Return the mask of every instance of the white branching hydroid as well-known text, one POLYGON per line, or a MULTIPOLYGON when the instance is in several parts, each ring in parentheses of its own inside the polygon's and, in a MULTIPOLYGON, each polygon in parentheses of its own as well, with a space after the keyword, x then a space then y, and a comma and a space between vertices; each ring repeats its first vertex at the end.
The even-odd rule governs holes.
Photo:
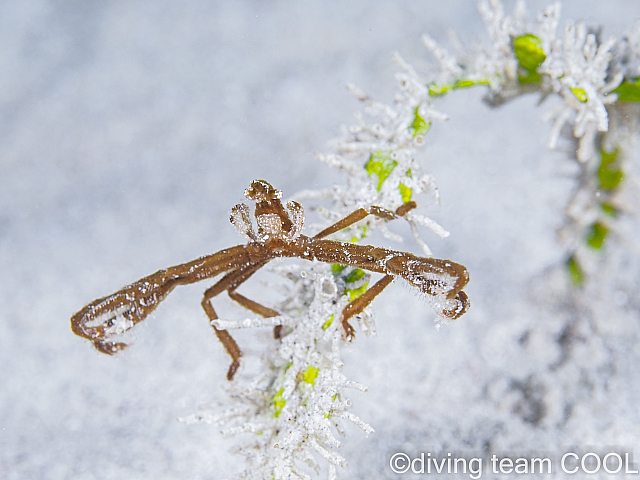
MULTIPOLYGON (((351 402, 345 394, 348 389, 367 391, 365 386, 347 379, 342 372, 340 348, 344 341, 338 317, 348 301, 343 283, 342 288, 328 265, 320 263, 294 265, 278 265, 271 269, 291 280, 289 286, 291 298, 278 306, 283 313, 274 324, 284 325, 286 332, 263 376, 244 387, 240 382, 229 387, 234 406, 222 413, 206 413, 191 416, 183 420, 189 423, 199 421, 226 425, 223 434, 227 435, 250 434, 251 438, 240 450, 247 457, 248 469, 238 477, 248 479, 277 478, 310 478, 310 472, 320 473, 319 457, 329 463, 329 478, 335 478, 336 467, 346 465, 346 461, 336 450, 341 445, 335 434, 343 434, 341 421, 346 420, 355 424, 367 434, 373 432, 373 428, 350 411, 351 402)), ((360 321, 370 333, 374 328, 369 315, 365 313, 360 321)), ((219 321, 225 328, 244 327, 249 325, 219 321)), ((262 318, 254 325, 262 326, 262 318)))
MULTIPOLYGON (((338 467, 345 467, 346 461, 338 452, 341 443, 336 436, 345 434, 341 423, 348 420, 369 435, 374 429, 350 410, 349 389, 366 390, 364 386, 346 378, 342 371, 341 349, 347 340, 340 319, 345 305, 365 292, 372 275, 356 268, 315 263, 277 264, 270 269, 286 279, 283 303, 274 306, 281 314, 272 318, 219 319, 212 322, 217 328, 231 330, 241 328, 282 327, 281 341, 275 341, 261 376, 245 384, 241 375, 229 388, 232 403, 226 411, 215 410, 186 417, 185 422, 208 422, 224 426, 223 434, 249 436, 238 451, 246 457, 248 468, 238 476, 244 479, 274 479, 307 478, 321 472, 322 460, 328 467, 328 479, 336 478, 338 467)), ((300 192, 295 199, 332 198, 331 206, 317 209, 326 224, 332 223, 359 208, 373 205, 393 210, 426 192, 438 201, 437 191, 432 177, 424 173, 414 157, 432 123, 447 117, 431 107, 428 89, 410 65, 397 55, 393 57, 403 70, 397 76, 400 88, 393 105, 385 105, 374 101, 354 86, 349 86, 350 92, 365 104, 365 115, 356 114, 356 125, 343 128, 343 136, 333 142, 334 153, 317 155, 322 161, 348 173, 348 184, 317 192, 300 192)), ((393 240, 403 240, 386 228, 384 221, 371 216, 335 235, 346 241, 359 241, 375 229, 393 240)), ((433 220, 414 211, 402 215, 426 254, 432 254, 420 235, 418 227, 426 227, 442 238, 449 234, 433 220)), ((253 231, 246 208, 237 207, 231 216, 240 233, 249 236, 253 231)), ((366 335, 375 335, 375 326, 369 309, 353 318, 366 335)), ((436 311, 453 306, 444 294, 435 294, 428 301, 436 311)), ((445 285, 452 284, 456 279, 443 275, 434 279, 445 285)))
MULTIPOLYGON (((630 137, 619 132, 632 130, 617 109, 619 97, 640 99, 640 24, 621 43, 612 37, 602 41, 582 23, 570 23, 559 38, 557 33, 560 11, 558 2, 541 11, 533 25, 528 24, 523 1, 517 3, 513 16, 507 15, 500 1, 490 0, 479 5, 491 42, 489 46, 475 48, 473 52, 457 59, 426 34, 422 40, 437 60, 440 72, 423 77, 397 54, 399 89, 392 106, 377 102, 351 84, 348 91, 365 105, 364 114, 356 113, 355 124, 342 128, 342 136, 331 143, 333 151, 316 155, 323 162, 348 174, 347 183, 318 191, 303 191, 295 196, 295 200, 331 199, 329 207, 315 207, 327 226, 359 208, 374 205, 393 210, 425 193, 440 201, 433 177, 423 171, 415 158, 433 121, 447 120, 447 116, 432 107, 435 98, 452 90, 486 84, 490 89, 487 101, 495 107, 521 94, 537 91, 544 97, 555 94, 561 101, 546 117, 554 120, 549 146, 555 147, 565 125, 572 125, 572 140, 577 143, 576 157, 581 170, 574 196, 566 210, 567 222, 563 230, 569 254, 568 270, 575 285, 582 284, 590 249, 600 249, 617 211, 621 210, 618 187, 623 177, 624 155, 617 156, 630 137), (624 80, 630 84, 624 92, 619 89, 624 80)), ((361 384, 348 380, 343 373, 340 350, 346 340, 339 319, 344 306, 366 290, 371 276, 360 270, 333 264, 310 263, 304 264, 278 264, 271 269, 287 279, 284 302, 274 307, 281 313, 277 317, 213 321, 218 329, 282 327, 282 340, 271 345, 272 351, 261 375, 245 384, 242 377, 229 387, 231 406, 222 412, 216 410, 190 416, 184 422, 201 421, 223 425, 225 435, 244 435, 246 441, 237 451, 247 457, 248 467, 239 477, 245 479, 307 479, 321 471, 323 460, 328 467, 328 478, 333 480, 346 461, 338 452, 343 421, 350 421, 369 435, 374 429, 350 411, 349 389, 366 390, 361 384)), ((384 220, 371 216, 335 234, 337 238, 349 242, 359 242, 375 228, 392 240, 402 240, 386 228, 384 220)), ((426 255, 432 254, 417 227, 424 226, 442 238, 449 233, 430 218, 411 211, 403 216, 426 255)), ((362 332, 375 335, 375 324, 368 308, 356 318, 362 332)), ((234 219, 241 232, 249 235, 249 211, 237 210, 234 219)), ((431 299, 432 306, 442 312, 444 296, 431 299)))
POLYGON ((615 102, 616 96, 608 96, 610 92, 620 85, 623 78, 621 73, 615 75, 611 80, 607 81, 608 69, 611 58, 610 52, 616 41, 612 36, 603 43, 597 46, 595 33, 587 33, 585 25, 581 23, 567 25, 563 41, 557 40, 552 43, 545 62, 540 67, 539 72, 550 76, 550 86, 553 91, 561 94, 563 101, 548 117, 556 117, 550 143, 551 148, 555 147, 562 127, 567 121, 574 124, 574 135, 579 141, 577 156, 579 161, 586 162, 597 154, 594 146, 596 133, 608 131, 608 117, 605 105, 615 102))
POLYGON ((620 182, 625 176, 624 151, 629 135, 625 137, 622 132, 631 133, 637 114, 630 114, 629 102, 640 102, 640 23, 636 23, 632 33, 620 40, 613 37, 602 39, 582 22, 569 23, 563 32, 558 32, 560 3, 553 3, 538 14, 535 24, 528 24, 523 3, 517 2, 513 15, 507 15, 500 0, 480 2, 480 8, 491 42, 489 46, 477 47, 475 55, 468 54, 455 58, 428 36, 423 37, 424 43, 438 61, 440 74, 431 76, 430 93, 434 97, 459 88, 483 84, 489 85, 488 103, 497 106, 522 94, 539 92, 542 99, 554 95, 561 101, 544 116, 544 120, 554 120, 548 146, 555 148, 566 126, 571 127, 571 140, 577 144, 576 155, 580 170, 575 191, 565 211, 566 224, 562 230, 562 236, 570 256, 568 263, 573 282, 578 285, 584 281, 589 255, 601 248, 605 238, 612 229, 616 212, 624 210, 619 200, 618 190, 626 186, 620 182), (610 132, 610 116, 616 116, 618 132, 610 132))
MULTIPOLYGON (((322 162, 349 174, 348 183, 325 191, 323 196, 329 196, 334 200, 331 207, 317 210, 329 222, 337 220, 358 208, 376 205, 393 210, 422 193, 430 193, 437 203, 439 198, 433 177, 425 173, 415 158, 417 151, 424 143, 424 136, 428 131, 433 121, 448 119, 445 115, 432 108, 428 89, 411 66, 396 53, 393 58, 403 70, 395 76, 399 83, 399 90, 392 106, 373 101, 370 97, 353 85, 348 86, 349 92, 365 105, 365 115, 356 113, 356 123, 349 127, 342 127, 343 135, 331 143, 334 153, 321 153, 317 155, 322 162)), ((382 234, 393 240, 401 240, 386 228, 382 220, 372 217, 343 232, 341 238, 348 241, 362 238, 372 229, 379 228, 382 234)), ((431 251, 418 232, 417 225, 424 225, 442 238, 449 234, 433 220, 415 213, 404 216, 411 226, 414 236, 426 255, 431 256, 431 251)), ((301 192, 295 199, 309 198, 309 192, 301 192)))
MULTIPOLYGON (((320 472, 323 459, 328 468, 328 479, 336 479, 337 467, 345 467, 346 461, 337 451, 341 444, 336 435, 343 435, 342 421, 350 421, 368 434, 374 429, 350 410, 349 389, 366 390, 364 386, 346 378, 342 371, 341 349, 347 340, 339 318, 346 305, 365 291, 372 275, 355 268, 314 262, 302 264, 277 264, 270 269, 287 279, 283 303, 274 306, 281 314, 275 317, 234 320, 220 319, 211 322, 219 329, 230 329, 278 326, 282 328, 282 339, 273 345, 262 375, 245 385, 241 375, 229 388, 232 403, 226 411, 215 410, 186 417, 185 422, 208 422, 224 426, 223 434, 249 436, 238 451, 246 457, 248 468, 238 476, 244 479, 274 479, 307 478, 320 472)), ((446 120, 446 116, 432 108, 428 88, 412 67, 397 55, 393 58, 403 70, 397 74, 399 89, 392 106, 376 102, 353 85, 349 85, 349 91, 366 106, 364 114, 356 114, 356 124, 343 128, 343 135, 332 143, 333 153, 317 154, 321 161, 348 174, 347 184, 320 191, 304 191, 295 196, 296 200, 331 198, 331 206, 316 209, 325 222, 321 227, 339 220, 358 208, 375 205, 392 211, 427 192, 437 203, 438 194, 433 177, 423 172, 415 157, 433 121, 446 120)), ((383 220, 370 216, 334 235, 344 241, 357 242, 377 228, 387 238, 402 241, 401 237, 388 230, 383 220)), ((419 227, 426 227, 441 238, 449 233, 434 220, 411 210, 402 217, 410 226, 414 236, 426 255, 432 253, 420 236, 419 227)), ((375 335, 375 323, 368 307, 353 319, 366 335, 375 335)), ((248 211, 237 208, 232 217, 241 234, 251 234, 248 211)), ((437 311, 452 307, 454 301, 435 293, 428 303, 437 311)), ((452 284, 456 279, 444 275, 432 278, 444 285, 452 284)))

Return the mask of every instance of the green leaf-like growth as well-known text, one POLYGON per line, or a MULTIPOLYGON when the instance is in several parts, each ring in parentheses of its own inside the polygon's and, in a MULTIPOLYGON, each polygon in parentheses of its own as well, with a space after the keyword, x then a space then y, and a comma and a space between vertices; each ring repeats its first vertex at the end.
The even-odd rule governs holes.
POLYGON ((525 85, 536 84, 540 83, 541 79, 540 74, 536 71, 531 71, 521 70, 518 74, 518 80, 520 84, 525 85))
POLYGON ((311 366, 310 366, 305 369, 305 370, 303 374, 303 380, 304 382, 309 384, 314 385, 316 379, 319 373, 319 369, 315 367, 311 366))
POLYGON ((324 323, 322 326, 322 329, 325 330, 329 328, 333 321, 335 316, 333 315, 331 315, 324 323))
POLYGON ((433 83, 428 85, 428 87, 429 95, 433 97, 439 96, 443 95, 453 88, 453 86, 451 85, 439 85, 435 83, 433 83))
POLYGON ((348 294, 351 301, 355 299, 361 295, 366 291, 369 282, 368 282, 358 288, 354 289, 345 288, 345 292, 348 294))
POLYGON ((611 92, 618 94, 618 102, 640 102, 640 77, 630 80, 626 79, 615 89, 611 92))
POLYGON ((576 97, 580 102, 585 103, 588 101, 588 97, 586 92, 584 89, 576 87, 572 87, 574 88, 570 88, 571 91, 576 97))
POLYGON ((365 271, 361 269, 355 268, 344 277, 345 284, 346 283, 352 283, 357 281, 364 277, 367 273, 365 271))
POLYGON ((273 404, 275 408, 274 415, 277 419, 278 418, 287 402, 282 396, 284 392, 284 388, 282 388, 274 395, 273 400, 273 404))
POLYGON ((383 183, 386 180, 397 165, 397 162, 390 157, 390 151, 375 151, 372 152, 368 161, 365 165, 365 168, 369 175, 376 174, 378 181, 377 190, 380 191, 383 183))
POLYGON ((608 203, 604 202, 600 204, 601 209, 608 215, 612 217, 616 217, 618 213, 618 209, 614 206, 608 203))
POLYGON ((412 189, 408 187, 401 183, 400 182, 399 187, 398 187, 404 204, 410 201, 412 197, 412 189))
POLYGON ((419 135, 424 135, 430 128, 431 124, 422 117, 419 112, 419 106, 416 106, 414 112, 414 119, 411 125, 410 124, 410 129, 413 130, 413 136, 415 137, 419 135))
POLYGON ((597 222, 591 226, 590 231, 587 237, 587 241, 588 245, 595 249, 601 249, 607 236, 609 229, 605 225, 600 222, 597 222))
POLYGON ((481 85, 489 85, 489 81, 485 79, 479 80, 459 80, 452 84, 446 85, 439 85, 435 83, 429 84, 428 87, 429 95, 433 97, 444 95, 446 93, 451 90, 463 88, 467 88, 472 86, 481 85))
POLYGON ((346 267, 345 265, 337 264, 337 263, 331 265, 332 274, 335 276, 339 275, 346 267))
POLYGON ((348 284, 354 283, 358 281, 363 278, 367 274, 364 270, 355 268, 344 277, 346 285, 345 291, 349 296, 350 300, 353 300, 361 295, 365 292, 369 282, 367 282, 360 286, 356 288, 350 288, 348 284))
POLYGON ((514 52, 520 66, 526 71, 530 73, 536 73, 537 68, 544 62, 546 58, 540 38, 532 34, 526 34, 514 38, 513 43, 514 52))
POLYGON ((489 84, 488 80, 480 80, 476 81, 466 79, 468 80, 462 80, 458 81, 454 84, 453 88, 458 89, 462 88, 466 88, 478 85, 487 85, 489 84))
POLYGON ((619 149, 617 148, 611 152, 607 152, 601 149, 601 162, 597 173, 599 184, 599 188, 603 190, 612 191, 617 188, 624 177, 624 173, 619 166, 618 159, 619 153, 619 149))
POLYGON ((568 270, 571 283, 576 287, 580 287, 584 282, 584 274, 580 266, 575 257, 576 256, 571 256, 566 263, 568 270))
MULTIPOLYGON (((342 280, 346 283, 345 294, 349 295, 351 301, 365 292, 369 282, 367 282, 356 288, 350 288, 350 284, 357 282, 363 278, 366 274, 365 270, 355 268, 342 277, 342 280)), ((333 275, 338 276, 345 270, 346 266, 339 264, 332 264, 331 267, 333 275)), ((334 319, 333 314, 322 326, 323 330, 325 330, 330 326, 334 319)))

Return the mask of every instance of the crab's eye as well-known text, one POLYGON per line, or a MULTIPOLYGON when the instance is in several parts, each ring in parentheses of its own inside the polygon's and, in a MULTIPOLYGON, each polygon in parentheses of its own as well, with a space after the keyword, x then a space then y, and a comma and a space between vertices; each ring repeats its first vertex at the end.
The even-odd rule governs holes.
POLYGON ((276 189, 270 184, 264 180, 253 180, 249 188, 245 190, 245 196, 246 198, 260 202, 261 201, 268 201, 276 199, 280 199, 282 196, 282 191, 276 189))

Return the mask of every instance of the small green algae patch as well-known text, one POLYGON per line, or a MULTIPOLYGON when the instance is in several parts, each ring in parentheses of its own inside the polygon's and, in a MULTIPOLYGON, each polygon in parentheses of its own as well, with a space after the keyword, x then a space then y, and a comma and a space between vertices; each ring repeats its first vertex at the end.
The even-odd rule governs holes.
POLYGON ((402 198, 403 203, 406 203, 410 201, 412 197, 412 189, 404 185, 404 184, 400 183, 398 188, 402 198))
POLYGON ((541 79, 540 74, 536 71, 520 71, 518 74, 518 82, 523 85, 527 85, 536 84, 540 83, 541 79))
POLYGON ((366 283, 360 287, 355 289, 345 289, 345 291, 349 296, 350 300, 354 300, 355 299, 361 295, 366 291, 368 284, 368 282, 366 283))
POLYGON ((310 366, 305 369, 305 370, 303 374, 303 380, 304 382, 309 384, 314 385, 316 379, 319 373, 319 369, 315 367, 311 366, 310 366))
POLYGON ((588 97, 586 92, 584 89, 576 87, 572 87, 574 88, 570 88, 571 91, 576 97, 580 102, 585 103, 588 101, 588 97))
POLYGON ((439 85, 435 83, 429 84, 428 87, 429 95, 433 97, 440 96, 452 90, 457 89, 466 88, 478 85, 489 85, 489 81, 485 79, 481 79, 479 80, 460 80, 448 85, 439 85))
POLYGON ((350 240, 351 243, 354 243, 366 237, 367 235, 368 230, 366 225, 361 225, 357 227, 360 233, 359 236, 354 235, 350 240))
POLYGON ((419 106, 416 106, 414 112, 414 119, 410 127, 413 131, 413 136, 415 137, 419 135, 424 135, 429 129, 431 125, 420 115, 419 110, 419 106))
POLYGON ((331 315, 324 323, 322 326, 322 329, 325 330, 329 328, 332 323, 334 319, 334 315, 331 315))
POLYGON ((540 38, 532 34, 526 34, 514 38, 513 43, 514 52, 518 61, 520 66, 526 71, 530 73, 536 72, 537 68, 544 62, 546 58, 540 38))
POLYGON ((618 209, 609 203, 604 202, 600 204, 600 206, 603 211, 603 212, 612 217, 616 217, 618 213, 618 209))
POLYGON ((601 249, 608 234, 609 230, 605 225, 600 222, 596 222, 596 223, 592 225, 590 231, 588 235, 587 240, 588 245, 595 249, 601 249))
MULTIPOLYGON (((353 300, 365 292, 369 282, 367 282, 363 285, 357 288, 349 288, 349 284, 353 284, 363 278, 366 274, 365 270, 355 268, 343 277, 343 279, 346 285, 345 294, 349 295, 351 301, 353 300)), ((332 264, 331 268, 334 276, 340 275, 346 267, 339 264, 332 264)), ((322 328, 325 329, 329 327, 334 318, 333 314, 324 324, 322 328)))
POLYGON ((601 162, 597 174, 599 182, 599 189, 611 191, 617 188, 624 177, 624 172, 619 167, 617 162, 619 153, 619 149, 617 148, 611 152, 607 152, 601 149, 601 162))
POLYGON ((349 295, 350 300, 353 300, 363 294, 366 290, 369 282, 367 282, 363 285, 357 288, 349 288, 349 283, 354 283, 363 278, 367 274, 364 270, 356 268, 347 274, 344 278, 344 280, 347 285, 345 289, 345 293, 349 295))
POLYGON ((383 183, 390 175, 397 165, 397 162, 390 157, 390 151, 375 151, 372 152, 368 161, 365 165, 365 169, 369 175, 376 174, 378 181, 377 190, 380 191, 383 183))
POLYGON ((275 408, 274 414, 275 418, 278 418, 286 404, 287 400, 282 397, 283 391, 284 393, 284 388, 282 388, 274 395, 273 400, 273 404, 275 408))
POLYGON ((352 283, 357 281, 364 277, 367 274, 364 270, 356 268, 347 274, 344 278, 345 283, 352 283))
POLYGON ((346 265, 337 264, 337 263, 331 265, 332 274, 335 276, 339 275, 346 267, 346 265))
POLYGON ((618 94, 618 102, 640 102, 640 77, 634 79, 628 80, 626 79, 615 89, 611 92, 618 94))
POLYGON ((566 265, 569 273, 569 277, 572 284, 576 287, 580 287, 584 282, 584 274, 579 264, 574 256, 571 256, 568 260, 566 265))

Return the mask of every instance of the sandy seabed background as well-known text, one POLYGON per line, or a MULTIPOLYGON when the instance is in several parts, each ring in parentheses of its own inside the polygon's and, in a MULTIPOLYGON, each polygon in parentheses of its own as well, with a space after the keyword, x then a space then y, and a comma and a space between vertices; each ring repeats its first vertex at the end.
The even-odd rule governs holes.
MULTIPOLYGON (((227 216, 253 178, 265 178, 289 195, 303 189, 324 188, 346 179, 313 158, 361 106, 347 94, 343 84, 353 82, 382 102, 392 102, 395 85, 392 53, 396 51, 423 72, 435 64, 419 39, 424 31, 446 46, 448 29, 456 31, 467 44, 488 39, 474 1, 181 1, 54 2, 27 0, 0 2, 0 466, 2 479, 223 479, 242 469, 242 458, 228 453, 237 440, 220 437, 217 427, 177 423, 203 404, 224 400, 228 359, 213 333, 200 306, 201 294, 213 281, 177 289, 137 331, 135 345, 114 359, 100 354, 69 330, 69 317, 87 303, 151 272, 241 243, 227 216)), ((555 102, 537 105, 537 96, 526 96, 493 111, 482 103, 483 88, 455 92, 434 105, 452 118, 433 126, 418 157, 424 169, 434 174, 443 199, 439 207, 425 197, 422 209, 452 233, 445 241, 425 233, 436 257, 455 259, 469 268, 471 311, 457 322, 436 332, 431 311, 411 290, 395 283, 375 303, 378 337, 360 337, 345 352, 346 376, 369 386, 368 394, 353 393, 353 412, 376 428, 370 437, 350 426, 341 452, 350 462, 339 478, 395 478, 387 463, 395 451, 486 455, 504 453, 559 455, 576 447, 631 453, 640 443, 640 319, 638 221, 630 216, 620 219, 620 234, 607 241, 612 260, 603 272, 604 287, 588 306, 579 303, 567 288, 562 265, 566 257, 556 237, 577 171, 567 144, 552 152, 546 148, 550 127, 539 119, 555 102)), ((604 35, 628 33, 640 12, 636 1, 565 1, 560 28, 571 18, 602 26, 604 35)), ((247 356, 259 357, 266 332, 244 332, 238 336, 247 356)), ((273 305, 268 288, 257 278, 241 291, 273 305)), ((228 318, 246 314, 221 298, 215 307, 228 318)), ((546 3, 528 2, 531 19, 546 3)), ((409 236, 400 249, 420 251, 409 236)))

